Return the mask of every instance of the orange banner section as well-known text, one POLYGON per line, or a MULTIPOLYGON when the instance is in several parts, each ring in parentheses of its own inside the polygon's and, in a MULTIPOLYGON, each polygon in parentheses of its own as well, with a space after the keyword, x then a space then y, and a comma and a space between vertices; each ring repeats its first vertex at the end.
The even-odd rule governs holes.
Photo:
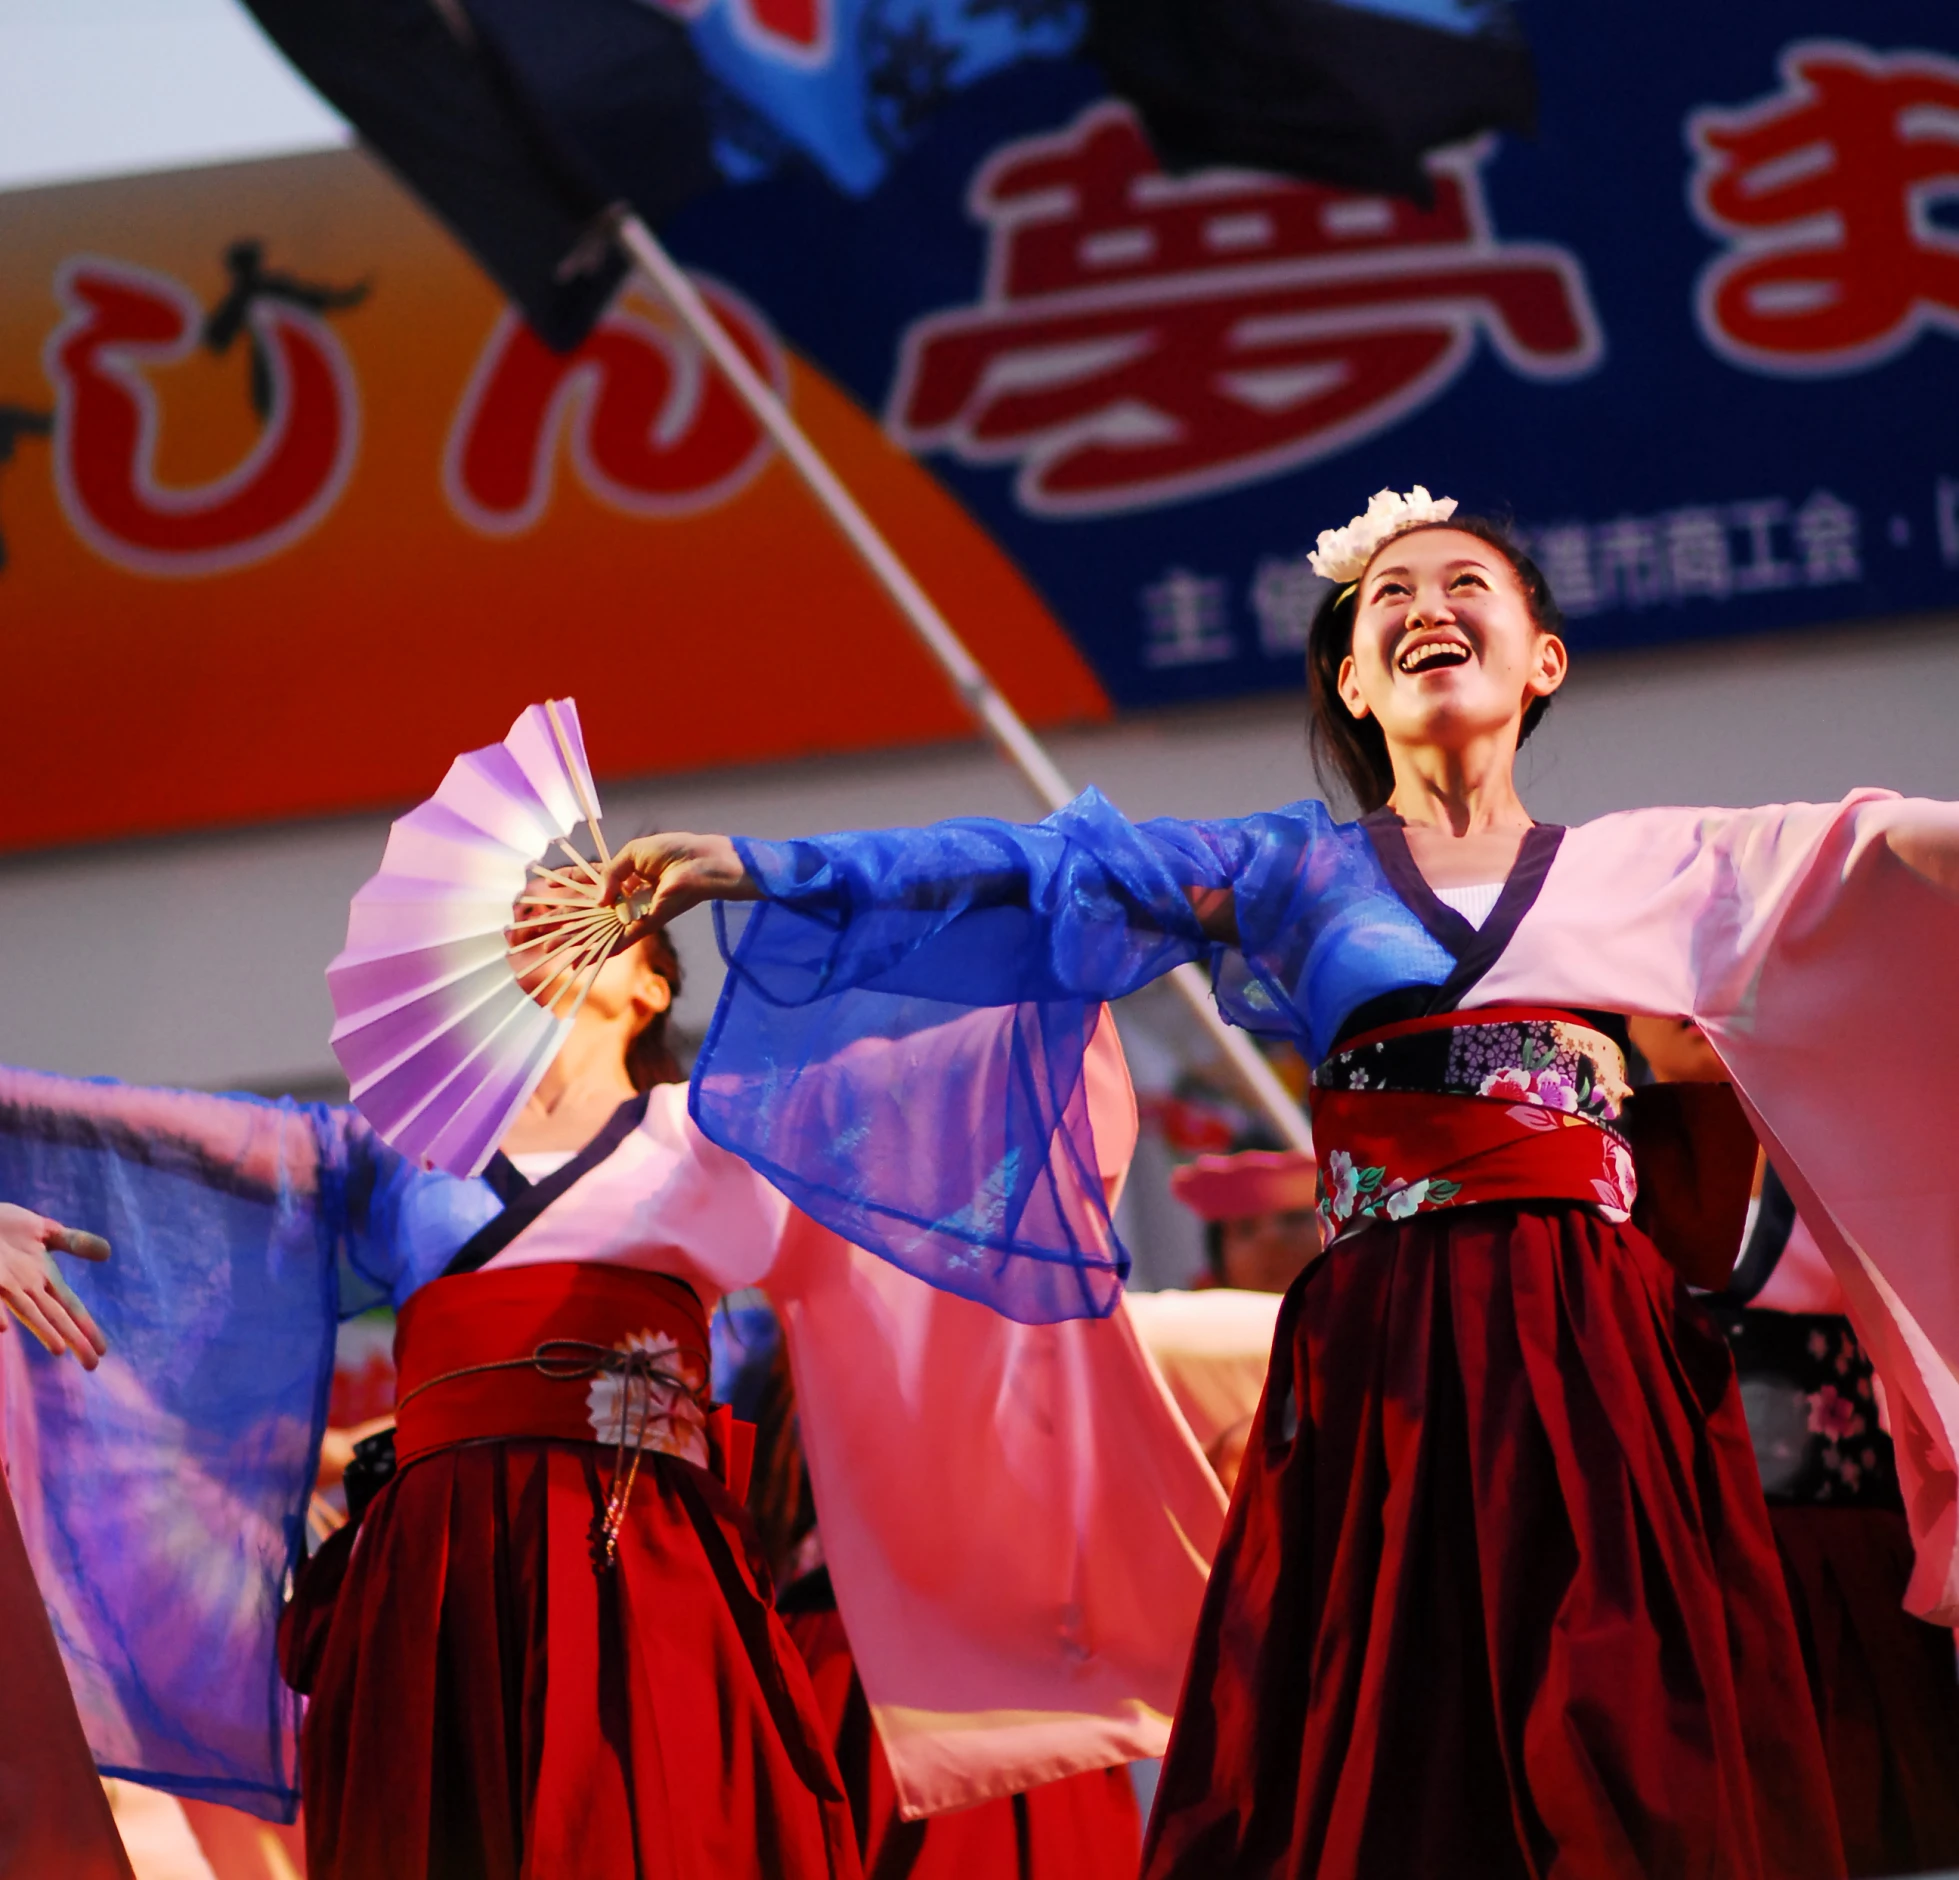
MULTIPOLYGON (((365 155, 342 152, 0 196, 0 623, 10 708, 0 760, 0 850, 388 805, 425 795, 456 751, 496 739, 526 702, 575 692, 597 771, 633 775, 945 739, 971 730, 948 686, 805 491, 660 305, 628 292, 577 355, 561 360, 535 344, 460 250, 365 155)), ((983 530, 836 386, 785 349, 758 312, 722 283, 702 282, 711 299, 1018 707, 1037 724, 1107 716, 1108 698, 1040 599, 983 530)))

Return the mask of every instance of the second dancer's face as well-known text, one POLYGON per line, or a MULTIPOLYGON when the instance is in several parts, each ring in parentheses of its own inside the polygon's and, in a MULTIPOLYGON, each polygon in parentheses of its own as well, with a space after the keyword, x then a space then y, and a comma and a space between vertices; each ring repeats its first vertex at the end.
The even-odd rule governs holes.
POLYGON ((1352 651, 1340 670, 1339 690, 1350 711, 1378 719, 1390 744, 1461 749, 1520 724, 1530 699, 1556 691, 1566 671, 1563 642, 1537 628, 1518 577, 1504 554, 1471 533, 1433 527, 1396 539, 1383 548, 1363 576, 1356 595, 1352 651))

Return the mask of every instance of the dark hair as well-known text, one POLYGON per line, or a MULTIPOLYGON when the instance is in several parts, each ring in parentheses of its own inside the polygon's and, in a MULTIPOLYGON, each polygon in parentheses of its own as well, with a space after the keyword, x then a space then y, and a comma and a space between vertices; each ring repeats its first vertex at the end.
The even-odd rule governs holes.
MULTIPOLYGON (((658 1084, 684 1082, 687 1075, 670 1047, 667 1034, 672 1000, 667 1008, 653 1015, 633 1039, 626 1052, 626 1069, 635 1091, 644 1091, 658 1084)), ((665 930, 659 930, 638 943, 655 973, 666 982, 673 1000, 677 1000, 682 988, 682 970, 678 956, 665 930)))
MULTIPOLYGON (((1374 717, 1355 718, 1338 694, 1339 669, 1351 650, 1358 587, 1357 583, 1333 591, 1322 601, 1310 629, 1306 656, 1310 744, 1315 770, 1324 786, 1338 781, 1353 796, 1361 814, 1383 807, 1393 792, 1394 779, 1384 733, 1374 717)), ((1558 633, 1564 619, 1544 575, 1511 531, 1499 521, 1477 516, 1456 516, 1445 522, 1417 524, 1389 540, 1430 529, 1445 528, 1472 535, 1502 553, 1517 576, 1534 623, 1542 633, 1558 633)), ((1534 697, 1523 713, 1519 744, 1529 737, 1550 705, 1549 696, 1534 697)))

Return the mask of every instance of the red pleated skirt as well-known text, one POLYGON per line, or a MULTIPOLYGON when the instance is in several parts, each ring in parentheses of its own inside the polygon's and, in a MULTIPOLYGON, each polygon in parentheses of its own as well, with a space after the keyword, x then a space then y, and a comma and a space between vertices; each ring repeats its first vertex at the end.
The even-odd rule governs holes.
POLYGON ((953 1812, 906 1822, 900 1815, 889 1768, 837 1609, 828 1604, 784 1614, 788 1629, 804 1656, 850 1802, 867 1880, 1134 1880, 1142 1828, 1133 1785, 1125 1766, 1089 1772, 953 1812))
POLYGON ((1889 1509, 1777 1504, 1770 1507, 1822 1735, 1850 1875, 1893 1876, 1959 1867, 1959 1686, 1952 1631, 1918 1621, 1902 1609, 1914 1555, 1905 1517, 1889 1509))
POLYGON ((860 1871, 850 1816, 804 1667, 773 1606, 745 1514, 709 1472, 659 1454, 643 1459, 613 1567, 595 1570, 588 1543, 610 1479, 611 1453, 591 1444, 518 1440, 459 1445, 408 1463, 373 1502, 351 1548, 323 1552, 300 1581, 285 1633, 287 1676, 312 1693, 300 1744, 310 1880, 826 1880, 860 1871))
POLYGON ((1279 1318, 1271 1371, 1212 1576, 1144 1854, 1147 1880, 1404 1880, 1404 1876, 1530 1876, 1545 1880, 1825 1880, 1844 1871, 1817 1725, 1728 1352, 1645 1236, 1564 1204, 1489 1205, 1374 1227, 1334 1248, 1295 1285, 1279 1318))

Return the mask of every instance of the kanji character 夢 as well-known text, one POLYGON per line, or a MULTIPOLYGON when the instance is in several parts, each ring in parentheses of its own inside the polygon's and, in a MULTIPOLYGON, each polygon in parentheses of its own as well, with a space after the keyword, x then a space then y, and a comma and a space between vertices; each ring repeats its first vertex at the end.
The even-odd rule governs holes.
POLYGON ((1141 591, 1146 628, 1142 662, 1148 667, 1161 669, 1229 660, 1235 654, 1235 642, 1227 627, 1227 586, 1221 578, 1204 577, 1178 567, 1141 591))
POLYGON ((1017 499, 1032 513, 1087 516, 1155 506, 1267 477, 1327 455, 1398 420, 1439 395, 1467 365, 1481 334, 1514 372, 1545 379, 1587 372, 1601 356, 1597 329, 1577 260, 1555 246, 1499 242, 1490 229, 1479 176, 1487 145, 1434 155, 1435 206, 1222 170, 1175 179, 1162 175, 1129 108, 1105 101, 1053 136, 1016 140, 995 153, 978 173, 968 200, 993 231, 980 304, 927 315, 905 334, 886 422, 910 449, 948 449, 969 462, 1018 464, 1017 499))
POLYGON ((1265 557, 1256 565, 1251 591, 1251 603, 1258 623, 1261 650, 1270 657, 1287 657, 1305 652, 1312 622, 1332 584, 1314 572, 1305 555, 1295 558, 1265 557))
POLYGON ((1937 202, 1959 199, 1959 62, 1927 52, 1880 53, 1839 40, 1792 43, 1781 53, 1782 90, 1739 109, 1704 108, 1691 115, 1687 128, 1700 160, 1693 200, 1704 226, 1733 245, 1704 270, 1698 289, 1698 318, 1708 343, 1737 363, 1784 374, 1867 369, 1913 344, 1929 326, 1959 335, 1959 238, 1932 218, 1937 202))

